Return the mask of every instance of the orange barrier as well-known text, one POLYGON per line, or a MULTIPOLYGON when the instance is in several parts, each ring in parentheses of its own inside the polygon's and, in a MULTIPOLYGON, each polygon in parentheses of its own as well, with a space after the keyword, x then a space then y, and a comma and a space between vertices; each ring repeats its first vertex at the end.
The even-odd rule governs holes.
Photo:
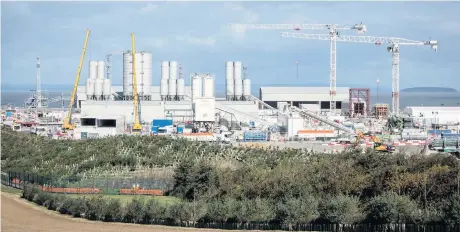
POLYGON ((162 190, 150 189, 120 189, 120 195, 144 195, 159 196, 163 196, 164 194, 162 190))
POLYGON ((101 193, 101 189, 95 188, 64 188, 48 187, 40 186, 40 188, 42 191, 54 193, 62 193, 81 194, 96 194, 101 193))
POLYGON ((298 134, 332 134, 335 132, 332 130, 300 130, 299 129, 298 134))

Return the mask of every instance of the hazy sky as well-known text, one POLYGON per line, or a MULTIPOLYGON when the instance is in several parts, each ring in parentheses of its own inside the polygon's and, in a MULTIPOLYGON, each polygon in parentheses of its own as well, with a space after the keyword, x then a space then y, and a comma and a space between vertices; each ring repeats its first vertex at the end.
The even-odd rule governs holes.
MULTIPOLYGON (((225 83, 225 60, 242 61, 248 68, 248 76, 255 85, 289 85, 328 84, 329 74, 329 41, 321 41, 281 38, 279 30, 255 30, 236 32, 228 28, 228 23, 330 23, 348 25, 362 22, 367 25, 367 36, 390 36, 418 40, 436 39, 440 43, 438 53, 425 46, 405 46, 401 48, 401 88, 423 86, 460 87, 460 19, 458 11, 460 2, 264 2, 133 2, 1 2, 2 84, 35 84, 35 58, 40 55, 42 64, 42 84, 73 84, 87 28, 91 29, 90 41, 80 81, 81 86, 88 76, 88 60, 105 60, 106 52, 127 50, 131 47, 130 32, 136 32, 136 49, 153 52, 153 85, 159 85, 160 73, 160 62, 164 60, 174 60, 182 63, 184 75, 188 79, 191 72, 213 72, 216 76, 218 86, 225 83), (299 60, 299 79, 296 78, 296 60, 299 60)), ((370 44, 337 42, 337 86, 374 87, 376 80, 380 79, 380 87, 391 87, 391 54, 386 51, 385 46, 370 44)), ((113 55, 113 83, 122 85, 122 55, 113 55)), ((324 31, 300 31, 306 33, 328 33, 324 31)), ((355 35, 355 31, 343 31, 340 33, 355 35)))

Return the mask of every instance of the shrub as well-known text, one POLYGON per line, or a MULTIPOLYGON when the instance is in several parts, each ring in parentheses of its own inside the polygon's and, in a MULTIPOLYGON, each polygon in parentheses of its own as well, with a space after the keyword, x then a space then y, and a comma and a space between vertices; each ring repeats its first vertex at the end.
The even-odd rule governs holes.
POLYGON ((68 197, 72 200, 70 201, 71 203, 70 210, 73 217, 79 217, 84 216, 81 214, 84 214, 86 210, 87 202, 86 204, 87 199, 84 197, 72 198, 68 197))
POLYGON ((120 222, 123 217, 123 208, 121 205, 120 201, 117 199, 108 199, 106 203, 107 204, 105 208, 103 210, 103 215, 104 221, 109 222, 120 222))
POLYGON ((22 197, 28 200, 29 201, 33 201, 34 198, 36 194, 40 192, 40 190, 38 186, 28 183, 24 185, 24 188, 22 193, 22 197))
POLYGON ((144 215, 144 201, 140 198, 134 198, 126 207, 124 211, 124 215, 123 215, 125 223, 126 222, 133 223, 137 223, 141 222, 144 215))
POLYGON ((38 193, 37 192, 33 198, 33 202, 34 202, 39 205, 43 205, 45 202, 46 201, 50 198, 51 194, 44 192, 39 190, 38 193))
POLYGON ((277 207, 277 211, 278 219, 282 222, 289 225, 300 223, 309 223, 314 220, 318 218, 319 215, 318 210, 318 203, 317 199, 310 195, 300 198, 286 197, 283 201, 278 203, 277 207))
POLYGON ((103 218, 103 214, 104 210, 107 206, 106 200, 101 196, 96 196, 98 197, 92 197, 84 203, 86 203, 85 211, 84 214, 86 219, 93 220, 102 220, 103 218))
POLYGON ((53 194, 49 194, 47 199, 43 204, 43 206, 47 207, 47 209, 52 210, 56 210, 56 209, 58 205, 58 198, 57 196, 53 194))
POLYGON ((73 199, 69 197, 62 196, 59 203, 58 204, 57 211, 61 213, 62 214, 66 214, 70 215, 72 214, 72 210, 71 212, 73 205, 73 199))
POLYGON ((445 213, 444 221, 449 224, 456 224, 460 225, 460 195, 456 194, 455 194, 448 199, 447 204, 444 211, 445 213))
POLYGON ((372 198, 369 203, 367 207, 368 215, 367 219, 371 222, 376 223, 411 223, 419 221, 421 218, 421 210, 418 208, 416 203, 406 196, 400 196, 395 193, 391 192, 387 192, 382 195, 372 198))
POLYGON ((331 223, 346 224, 351 224, 356 223, 363 220, 363 214, 362 210, 359 205, 360 205, 359 198, 351 196, 341 195, 322 200, 324 201, 320 204, 319 211, 321 218, 326 220, 331 223))

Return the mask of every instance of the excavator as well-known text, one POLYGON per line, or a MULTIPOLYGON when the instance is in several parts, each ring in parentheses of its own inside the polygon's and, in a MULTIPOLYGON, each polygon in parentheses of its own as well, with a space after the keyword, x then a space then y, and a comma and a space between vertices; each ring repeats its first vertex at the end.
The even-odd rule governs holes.
POLYGON ((64 119, 64 121, 62 127, 63 131, 72 130, 75 128, 75 124, 74 126, 71 121, 72 111, 73 106, 75 102, 75 100, 77 89, 79 82, 80 75, 82 68, 86 51, 87 46, 90 33, 90 29, 87 29, 86 34, 84 45, 80 59, 80 62, 78 67, 74 85, 70 101, 69 103, 67 116, 64 119))
MULTIPOLYGON (((375 150, 373 151, 384 152, 394 152, 394 150, 395 150, 393 146, 386 144, 385 144, 378 138, 374 135, 371 135, 371 138, 374 143, 373 149, 375 150)), ((356 147, 359 145, 359 141, 364 138, 364 135, 361 131, 358 135, 354 144, 354 147, 356 147)))

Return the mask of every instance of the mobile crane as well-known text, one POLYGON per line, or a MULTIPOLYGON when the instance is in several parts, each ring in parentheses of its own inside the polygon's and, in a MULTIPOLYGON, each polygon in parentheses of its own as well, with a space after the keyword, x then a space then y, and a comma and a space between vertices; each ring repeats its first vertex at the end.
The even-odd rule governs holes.
POLYGON ((79 65, 78 67, 74 85, 72 93, 68 107, 68 111, 67 115, 64 119, 64 121, 62 127, 63 131, 69 130, 73 130, 76 126, 72 124, 71 120, 72 112, 72 108, 75 102, 75 100, 77 89, 79 82, 80 75, 84 60, 84 57, 86 52, 90 31, 91 30, 87 29, 86 34, 85 40, 81 56, 79 65))
POLYGON ((136 65, 135 54, 136 56, 135 45, 135 37, 134 33, 131 33, 132 45, 132 55, 133 83, 133 91, 134 111, 134 117, 133 132, 138 132, 142 130, 142 126, 140 123, 139 105, 137 87, 136 65))

